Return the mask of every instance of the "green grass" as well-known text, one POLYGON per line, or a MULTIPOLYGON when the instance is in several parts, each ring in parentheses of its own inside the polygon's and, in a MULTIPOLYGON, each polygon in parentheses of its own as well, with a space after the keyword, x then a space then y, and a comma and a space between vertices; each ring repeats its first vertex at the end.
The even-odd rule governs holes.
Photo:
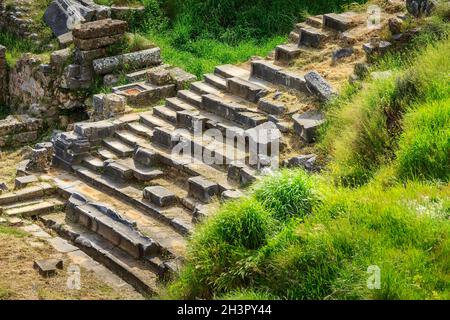
POLYGON ((285 37, 278 36, 259 43, 252 41, 244 41, 235 46, 231 45, 212 39, 189 40, 181 49, 177 48, 169 33, 161 35, 154 34, 146 35, 151 41, 161 48, 164 62, 180 67, 194 74, 199 78, 205 73, 212 72, 216 66, 222 64, 243 62, 256 55, 262 56, 266 56, 276 45, 285 41, 285 37))
POLYGON ((4 235, 8 235, 16 237, 21 238, 28 236, 28 233, 27 233, 16 228, 5 226, 0 225, 0 234, 4 235))
MULTIPOLYGON (((427 108, 421 105, 425 105, 448 98, 450 82, 448 75, 450 71, 450 42, 448 38, 448 23, 439 22, 447 28, 439 31, 437 38, 434 33, 424 31, 423 35, 418 37, 414 43, 415 49, 409 48, 406 52, 394 54, 385 58, 373 68, 377 70, 392 70, 392 76, 386 79, 365 81, 364 90, 349 87, 340 98, 328 107, 327 117, 329 121, 321 144, 325 152, 332 155, 333 161, 330 170, 336 181, 349 185, 357 185, 367 182, 376 172, 379 167, 388 164, 396 159, 400 135, 411 136, 412 125, 404 124, 403 119, 405 114, 413 112, 417 108, 427 108)), ((428 135, 431 144, 438 143, 438 150, 449 146, 443 141, 434 143, 433 139, 439 139, 438 135, 428 135)), ((434 176, 446 177, 441 174, 447 165, 441 155, 439 168, 434 176)), ((408 171, 414 173, 413 168, 402 168, 403 172, 408 171)), ((431 108, 428 112, 439 109, 431 108)))
MULTIPOLYGON (((424 183, 410 182, 385 188, 377 182, 358 189, 330 186, 326 177, 309 177, 304 173, 297 171, 289 174, 302 185, 313 178, 315 183, 310 185, 311 191, 319 196, 321 200, 314 203, 307 215, 295 215, 289 219, 277 220, 281 212, 268 210, 252 196, 241 203, 227 204, 196 231, 190 244, 187 264, 180 276, 168 289, 168 297, 180 299, 208 298, 341 299, 450 299, 449 255, 450 251, 450 194, 447 186, 439 187, 424 183), (371 290, 367 288, 367 268, 376 264, 381 270, 381 289, 371 290), (246 239, 258 239, 249 246, 246 239)), ((287 189, 292 188, 283 181, 285 176, 269 177, 267 182, 282 185, 287 189)), ((265 193, 275 202, 279 200, 280 190, 265 193)))
POLYGON ((404 177, 426 179, 440 179, 444 181, 450 181, 450 98, 434 101, 421 105, 417 108, 406 115, 404 122, 404 130, 399 142, 400 147, 396 155, 397 156, 400 175, 404 177))
POLYGON ((376 64, 371 70, 393 70, 389 79, 363 81, 362 87, 348 86, 339 98, 326 108, 329 124, 323 129, 321 148, 331 154, 331 161, 324 173, 311 175, 298 170, 284 170, 265 179, 249 190, 248 196, 242 200, 225 204, 197 228, 189 243, 186 263, 178 278, 170 284, 164 297, 179 299, 364 299, 450 299, 450 188, 448 184, 450 168, 450 112, 449 79, 450 43, 447 37, 448 23, 433 17, 422 26, 422 34, 404 51, 387 56, 376 64), (380 288, 372 289, 367 285, 371 275, 368 271, 373 265, 380 269, 380 288))

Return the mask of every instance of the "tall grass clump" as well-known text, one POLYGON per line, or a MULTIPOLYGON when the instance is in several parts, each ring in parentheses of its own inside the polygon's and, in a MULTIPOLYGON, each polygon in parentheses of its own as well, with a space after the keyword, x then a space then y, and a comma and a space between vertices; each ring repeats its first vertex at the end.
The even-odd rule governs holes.
POLYGON ((400 139, 397 155, 400 177, 413 179, 415 178, 441 180, 449 182, 450 176, 450 98, 434 101, 424 104, 405 116, 404 125, 404 131, 400 139))
POLYGON ((254 196, 265 208, 273 213, 274 217, 280 220, 286 220, 292 217, 303 218, 311 212, 313 204, 317 201, 318 195, 314 193, 312 186, 313 186, 312 178, 307 175, 304 171, 300 170, 296 171, 288 170, 284 170, 276 174, 276 178, 264 179, 261 183, 257 185, 254 191, 254 196))
MULTIPOLYGON (((448 75, 450 71, 450 43, 447 37, 440 41, 433 41, 417 52, 413 52, 411 56, 405 57, 398 56, 385 58, 377 67, 382 68, 388 66, 397 66, 391 70, 393 75, 385 79, 368 81, 364 86, 364 90, 354 93, 350 100, 345 97, 328 108, 329 124, 322 144, 333 157, 331 170, 335 178, 347 185, 356 185, 367 182, 380 166, 390 163, 395 158, 398 145, 399 137, 403 130, 403 119, 404 115, 423 103, 444 99, 449 95, 449 82, 448 75), (397 63, 398 59, 406 60, 404 63, 397 63)), ((430 35, 426 33, 424 37, 430 35)))

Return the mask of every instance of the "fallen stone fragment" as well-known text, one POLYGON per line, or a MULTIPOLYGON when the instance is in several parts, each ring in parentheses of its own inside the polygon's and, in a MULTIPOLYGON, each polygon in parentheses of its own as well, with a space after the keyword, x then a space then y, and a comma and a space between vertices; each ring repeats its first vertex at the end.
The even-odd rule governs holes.
POLYGON ((63 260, 61 259, 47 259, 43 260, 38 260, 34 261, 34 263, 33 267, 38 271, 40 275, 47 278, 47 277, 51 277, 56 275, 58 269, 62 270, 63 268, 63 260))
POLYGON ((305 75, 306 84, 309 90, 318 97, 321 101, 327 101, 334 97, 336 94, 334 90, 331 86, 320 74, 315 71, 311 71, 305 75))

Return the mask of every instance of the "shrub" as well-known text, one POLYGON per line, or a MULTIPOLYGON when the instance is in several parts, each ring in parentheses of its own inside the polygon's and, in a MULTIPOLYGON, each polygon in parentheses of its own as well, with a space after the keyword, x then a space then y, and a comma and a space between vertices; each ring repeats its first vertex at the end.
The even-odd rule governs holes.
POLYGON ((314 192, 312 186, 312 178, 308 176, 303 170, 292 171, 284 170, 272 177, 267 178, 257 185, 254 192, 255 198, 267 209, 273 212, 274 217, 281 220, 286 220, 292 217, 304 217, 310 213, 313 205, 317 200, 317 196, 314 192))

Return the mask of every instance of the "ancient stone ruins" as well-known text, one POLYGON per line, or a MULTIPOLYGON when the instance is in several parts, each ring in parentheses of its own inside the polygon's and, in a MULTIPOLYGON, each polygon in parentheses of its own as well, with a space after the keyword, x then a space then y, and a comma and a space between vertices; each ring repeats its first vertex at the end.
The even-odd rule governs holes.
MULTIPOLYGON (((308 170, 320 170, 321 160, 309 151, 320 126, 326 121, 319 108, 320 104, 334 98, 342 85, 349 80, 356 83, 374 55, 381 55, 412 35, 400 32, 406 14, 404 4, 382 13, 379 25, 369 25, 369 13, 333 13, 312 17, 296 25, 287 44, 280 44, 269 57, 256 57, 241 65, 221 65, 201 80, 179 68, 164 64, 159 47, 110 55, 110 48, 124 37, 128 23, 117 18, 122 9, 98 6, 87 0, 54 0, 46 12, 46 19, 62 48, 53 52, 49 63, 43 63, 38 56, 24 55, 9 72, 5 60, 6 48, 0 47, 0 99, 11 107, 13 114, 0 122, 0 146, 17 146, 37 139, 42 128, 56 122, 64 131, 55 131, 50 141, 37 144, 17 167, 16 189, 0 194, 0 211, 4 217, 37 218, 45 227, 108 268, 141 293, 158 294, 158 283, 174 274, 183 262, 187 239, 199 221, 211 214, 221 201, 241 197, 244 187, 271 172, 274 166, 304 167, 308 170), (93 94, 88 91, 99 80, 112 86, 112 93, 93 94), (77 15, 68 17, 61 8, 74 3, 77 15), (388 25, 393 35, 389 40, 381 38, 382 31, 388 25), (126 72, 125 79, 118 83, 119 74, 126 72)), ((25 25, 17 30, 30 37, 25 25)), ((16 23, 23 23, 16 15, 16 23)))

